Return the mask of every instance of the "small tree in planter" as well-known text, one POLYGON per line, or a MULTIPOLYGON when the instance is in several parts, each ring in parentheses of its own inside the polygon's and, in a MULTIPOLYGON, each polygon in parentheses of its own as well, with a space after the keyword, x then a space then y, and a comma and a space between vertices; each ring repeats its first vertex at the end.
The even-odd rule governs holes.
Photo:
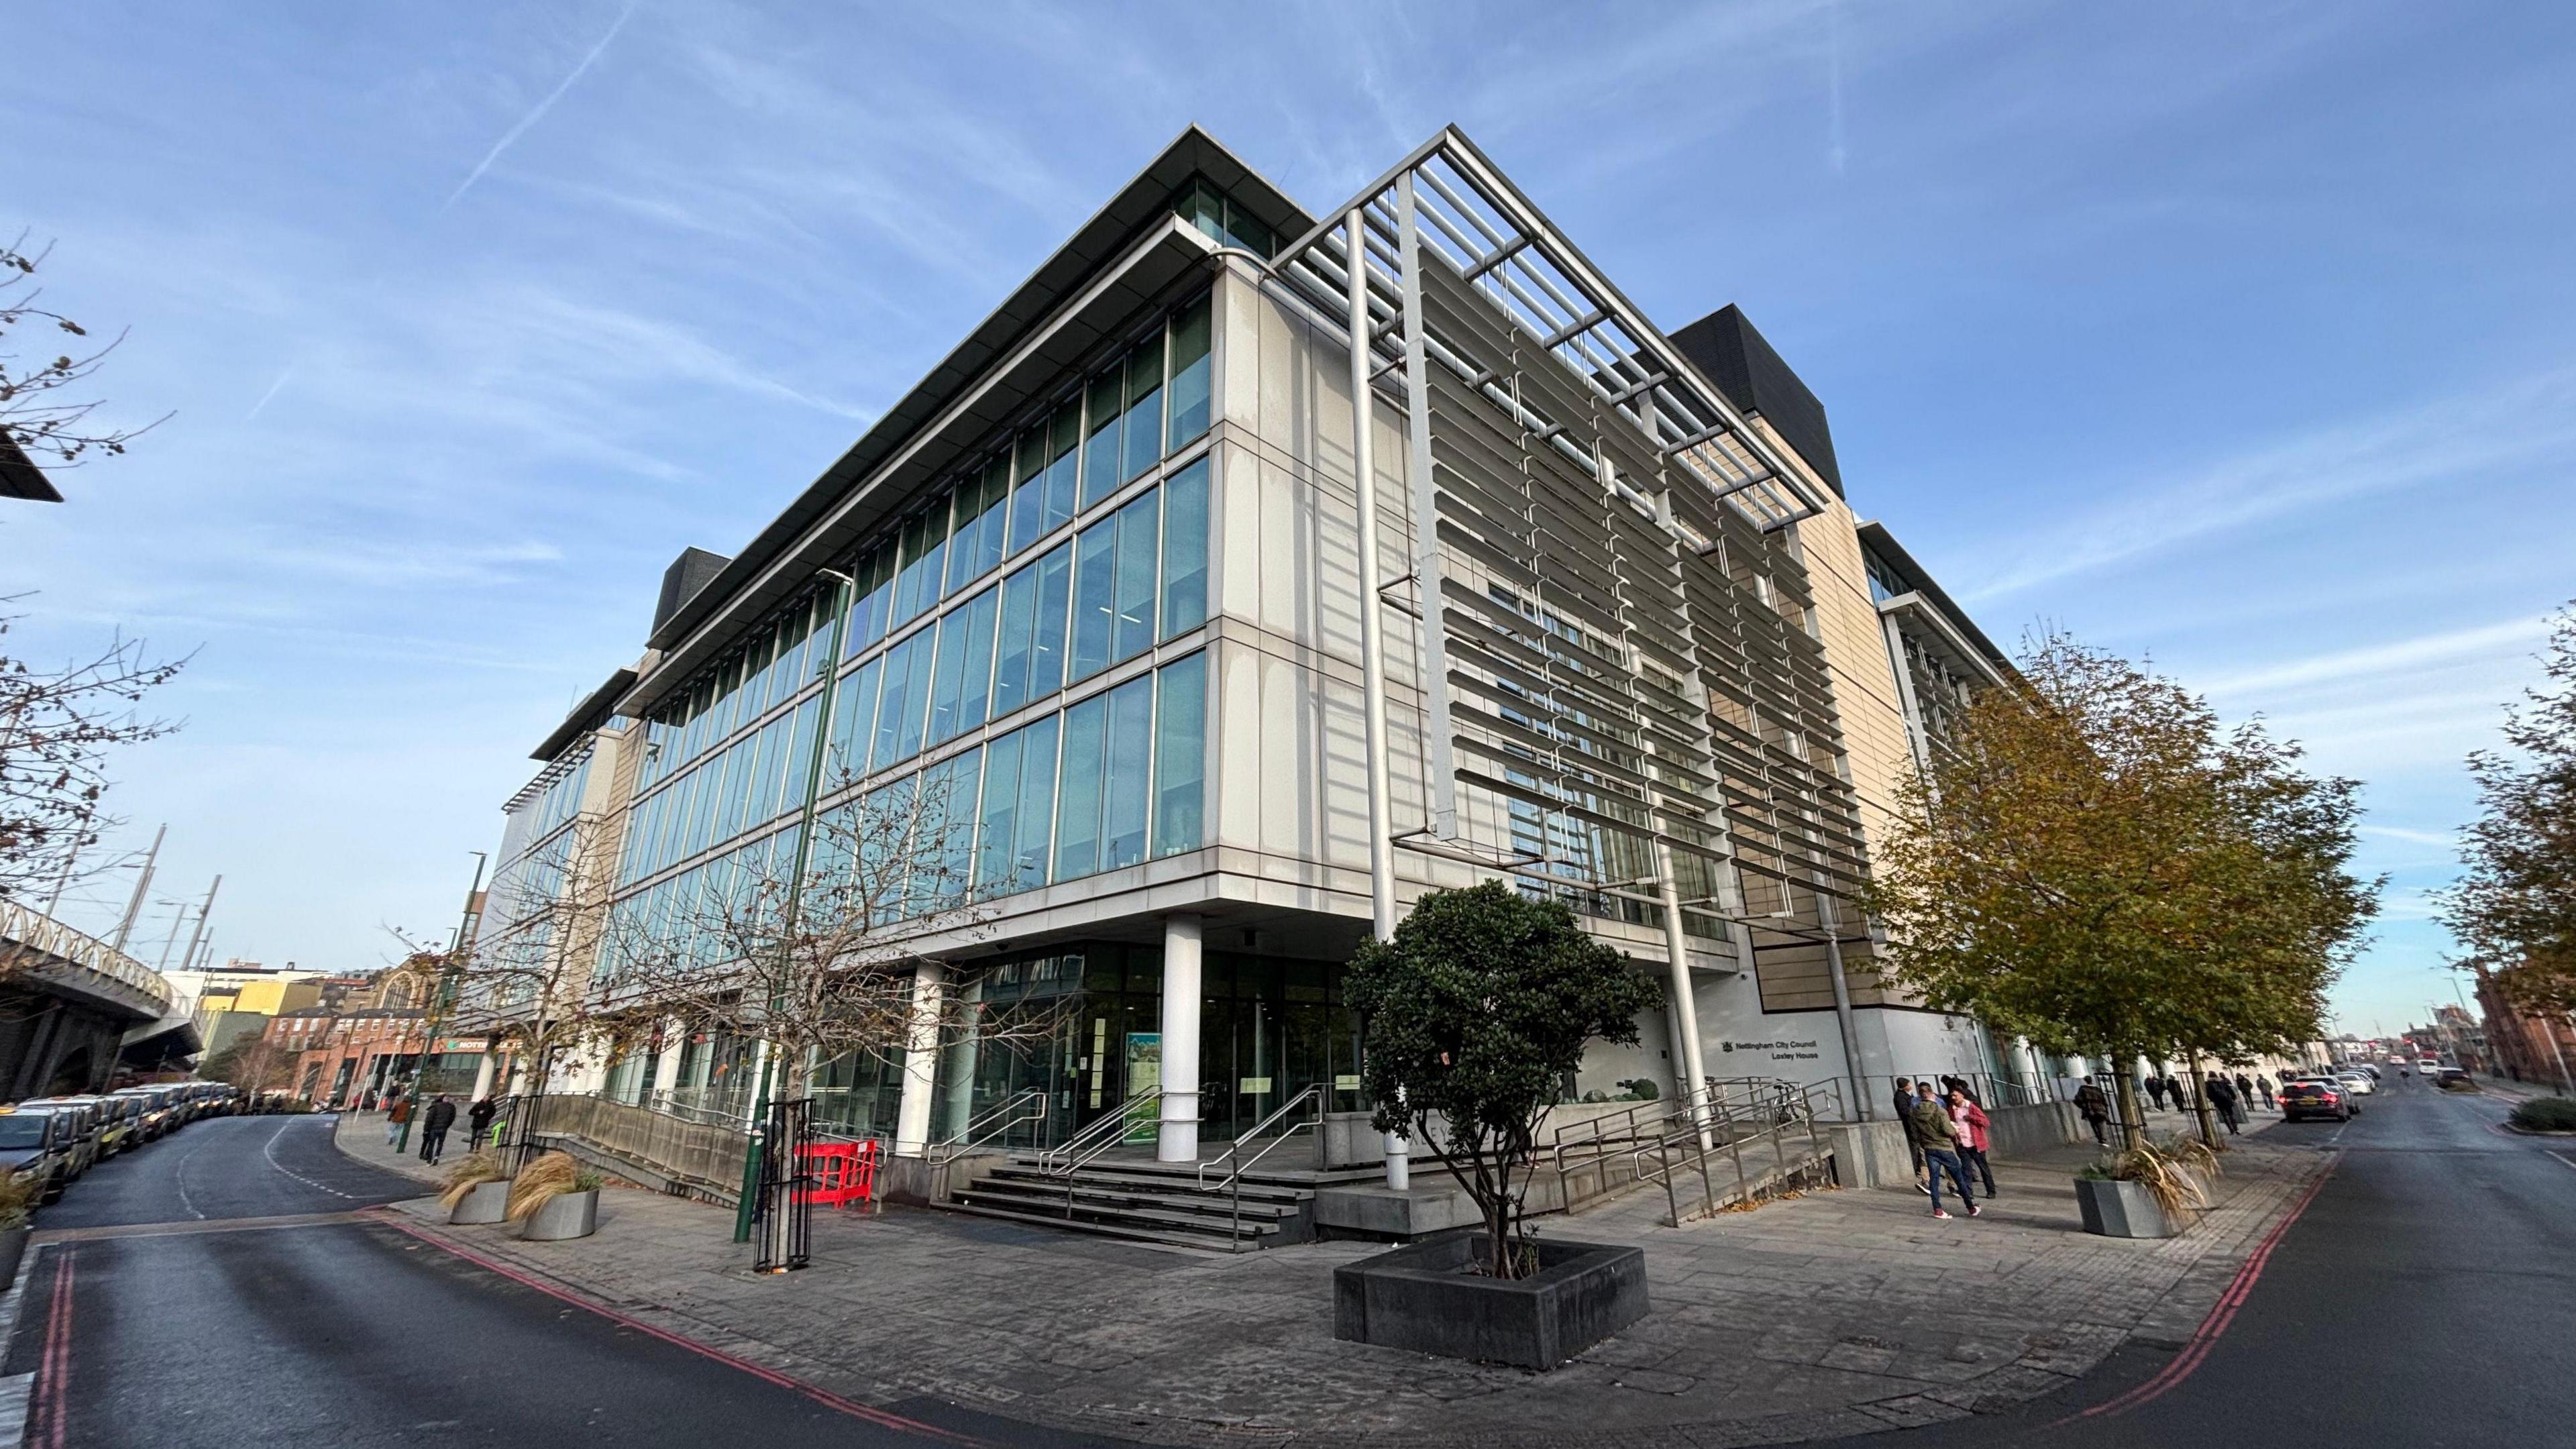
POLYGON ((1563 902, 1531 900, 1498 880, 1424 896, 1388 942, 1370 942, 1355 955, 1346 978, 1347 997, 1366 1022, 1363 1079, 1376 1104, 1377 1129, 1405 1133, 1427 1145, 1473 1199, 1485 1223, 1489 1258, 1484 1270, 1502 1280, 1528 1276, 1536 1261, 1520 1230, 1539 1121, 1592 1038, 1631 1046, 1639 1040, 1633 1017, 1662 1000, 1656 985, 1628 969, 1617 952, 1589 936, 1563 902), (1446 1124, 1442 1138, 1428 1130, 1435 1114, 1446 1124))

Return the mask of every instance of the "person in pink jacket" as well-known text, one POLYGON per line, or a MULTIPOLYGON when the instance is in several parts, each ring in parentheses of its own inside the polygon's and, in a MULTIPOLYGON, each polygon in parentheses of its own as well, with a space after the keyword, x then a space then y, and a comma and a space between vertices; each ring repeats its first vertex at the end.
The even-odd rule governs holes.
POLYGON ((1970 1099, 1963 1088, 1954 1085, 1948 1095, 1948 1111, 1960 1142, 1960 1154, 1964 1166, 1979 1176, 1986 1196, 1992 1199, 1997 1193, 1988 1155, 1990 1140, 1990 1119, 1980 1106, 1970 1099))

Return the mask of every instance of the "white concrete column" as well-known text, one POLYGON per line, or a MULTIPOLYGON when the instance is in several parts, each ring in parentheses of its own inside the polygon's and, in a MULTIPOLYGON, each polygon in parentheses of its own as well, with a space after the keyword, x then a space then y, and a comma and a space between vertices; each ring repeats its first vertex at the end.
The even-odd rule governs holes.
POLYGON ((1202 1005, 1202 922, 1196 914, 1178 913, 1165 917, 1161 1016, 1160 1109, 1156 1157, 1162 1162, 1190 1162, 1198 1159, 1202 1005))
POLYGON ((927 1154, 934 1101, 939 1023, 945 976, 939 963, 925 960, 917 963, 914 980, 911 1038, 907 1045, 899 1106, 895 1151, 896 1155, 918 1157, 927 1154))
POLYGON ((497 1043, 487 1042, 479 1064, 469 1101, 479 1101, 492 1092, 499 1049, 497 1043))

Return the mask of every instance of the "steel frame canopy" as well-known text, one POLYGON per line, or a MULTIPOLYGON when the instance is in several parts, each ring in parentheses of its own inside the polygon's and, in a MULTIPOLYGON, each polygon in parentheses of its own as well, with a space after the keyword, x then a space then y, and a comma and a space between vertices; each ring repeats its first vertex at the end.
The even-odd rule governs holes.
MULTIPOLYGON (((1767 532, 1825 512, 1828 502, 1543 215, 1455 126, 1445 128, 1276 256, 1272 270, 1326 312, 1342 311, 1347 287, 1345 217, 1355 209, 1365 216, 1369 238, 1370 347, 1385 371, 1410 370, 1415 347, 1508 406, 1513 402, 1495 377, 1418 332, 1419 279, 1409 263, 1424 250, 1446 263, 1533 335, 1668 456, 1704 482, 1707 503, 1729 502, 1767 532)), ((1686 533, 1707 533, 1685 518, 1676 521, 1686 533)))
MULTIPOLYGON (((1432 441, 1430 367, 1437 366, 1521 427, 1530 440, 1670 535, 1677 550, 1709 556, 1729 527, 1772 533, 1824 512, 1829 503, 1457 128, 1448 126, 1282 250, 1268 263, 1271 275, 1317 313, 1367 337, 1353 367, 1355 402, 1393 384, 1407 411, 1414 527, 1413 573, 1386 588, 1412 584, 1419 622, 1431 819, 1396 841, 1410 849, 1511 872, 1544 862, 1512 852, 1492 856, 1459 835, 1451 708, 1446 687, 1451 661, 1440 608, 1444 578, 1432 441), (1528 353, 1497 361, 1482 360, 1476 339, 1442 337, 1425 305, 1425 283, 1443 268, 1437 290, 1475 294, 1577 385, 1665 462, 1660 480, 1627 476, 1574 435, 1581 430, 1537 410, 1522 385, 1528 353), (1348 263, 1355 245, 1366 253, 1356 279, 1348 263)), ((1653 808, 1668 823, 1649 829, 1660 845, 1707 853, 1708 845, 1666 803, 1653 808)), ((1372 713, 1381 708, 1383 684, 1374 658, 1367 663, 1372 713)), ((1624 895, 1643 882, 1601 883, 1624 895)))

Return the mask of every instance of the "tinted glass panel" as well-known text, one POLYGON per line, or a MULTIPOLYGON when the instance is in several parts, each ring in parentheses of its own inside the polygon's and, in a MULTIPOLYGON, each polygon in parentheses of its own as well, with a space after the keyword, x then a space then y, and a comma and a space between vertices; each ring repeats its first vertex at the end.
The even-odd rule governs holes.
POLYGON ((1147 820, 1152 784, 1148 774, 1152 741, 1153 681, 1149 675, 1120 686, 1106 696, 1109 706, 1107 722, 1107 769, 1103 792, 1103 823, 1100 868, 1106 870, 1134 864, 1145 858, 1147 820))
POLYGON ((1028 733, 1022 729, 992 740, 985 748, 982 806, 974 881, 978 894, 989 895, 1000 893, 1012 876, 1016 820, 1020 794, 1021 751, 1028 733))
POLYGON ((1172 352, 1169 408, 1171 448, 1175 449, 1206 432, 1211 420, 1211 300, 1203 297, 1183 310, 1172 324, 1172 352))
POLYGON ((1170 478, 1163 487, 1163 566, 1161 635, 1168 637, 1203 623, 1207 613, 1207 542, 1210 463, 1203 457, 1170 478))
POLYGON ((1063 713, 1063 748, 1056 816, 1054 880, 1068 880, 1092 873, 1098 868, 1104 727, 1107 715, 1107 697, 1096 696, 1063 713))
POLYGON ((1024 741, 1021 752, 1020 801, 1017 813, 1012 889, 1030 889, 1047 884, 1052 822, 1056 792, 1058 741, 1063 716, 1049 715, 1016 732, 1024 741))
POLYGON ((1111 662, 1129 658, 1151 646, 1156 636, 1158 497, 1151 491, 1117 511, 1116 576, 1113 601, 1115 614, 1111 662))
POLYGON ((1121 482, 1136 477, 1154 465, 1163 454, 1163 381, 1164 339, 1159 333, 1131 354, 1125 367, 1127 410, 1122 426, 1124 464, 1120 476, 1121 482))
POLYGON ((1109 664, 1114 637, 1114 616, 1117 519, 1113 515, 1077 534, 1071 648, 1068 679, 1079 680, 1109 664))
POLYGON ((1154 838, 1154 852, 1157 856, 1198 848, 1203 842, 1203 796, 1205 727, 1206 655, 1200 652, 1162 668, 1156 675, 1159 692, 1156 720, 1154 838))
POLYGON ((1116 367, 1093 380, 1086 395, 1086 414, 1089 429, 1083 451, 1081 502, 1086 506, 1108 496, 1120 482, 1119 418, 1124 409, 1122 391, 1124 374, 1116 367))

